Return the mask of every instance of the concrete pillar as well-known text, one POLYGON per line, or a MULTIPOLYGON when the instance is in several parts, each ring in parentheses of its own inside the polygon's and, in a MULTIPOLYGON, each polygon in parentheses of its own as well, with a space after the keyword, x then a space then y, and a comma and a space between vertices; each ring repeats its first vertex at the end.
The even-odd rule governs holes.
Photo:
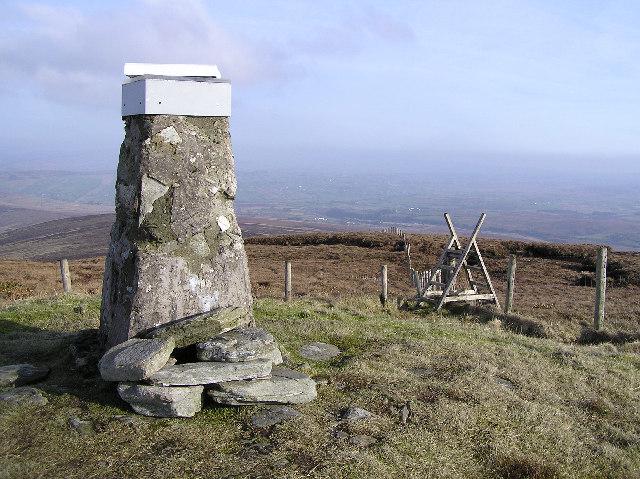
POLYGON ((180 65, 136 65, 133 69, 128 63, 131 78, 124 84, 122 112, 125 125, 125 137, 120 150, 116 187, 116 219, 111 232, 111 242, 105 264, 100 329, 104 346, 109 347, 122 342, 142 330, 181 318, 228 306, 251 307, 252 302, 246 255, 233 204, 237 188, 229 129, 230 101, 230 84, 220 78, 216 67, 180 65))

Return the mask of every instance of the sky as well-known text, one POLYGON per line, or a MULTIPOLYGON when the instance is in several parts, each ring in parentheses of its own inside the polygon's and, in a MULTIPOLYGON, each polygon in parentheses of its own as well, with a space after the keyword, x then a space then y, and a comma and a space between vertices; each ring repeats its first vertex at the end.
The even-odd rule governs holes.
POLYGON ((640 174, 640 1, 586 0, 382 1, 245 0, 232 2, 211 0, 47 1, 40 2, 0 0, 0 143, 0 161, 9 169, 114 170, 124 129, 119 112, 123 62, 214 63, 233 84, 232 136, 237 167, 243 169, 294 167, 318 171, 331 166, 373 170, 438 168, 450 164, 473 168, 543 170, 549 174, 580 171, 625 176, 640 174))

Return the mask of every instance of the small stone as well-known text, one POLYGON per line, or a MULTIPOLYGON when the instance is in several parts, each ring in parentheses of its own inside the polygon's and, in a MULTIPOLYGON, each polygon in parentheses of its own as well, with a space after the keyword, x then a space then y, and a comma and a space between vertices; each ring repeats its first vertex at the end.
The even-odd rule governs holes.
POLYGON ((319 342, 315 342, 302 346, 300 350, 300 354, 303 358, 319 361, 324 361, 333 358, 337 356, 341 353, 340 349, 333 345, 319 342))
POLYGON ((401 409, 400 413, 400 417, 402 424, 406 424, 411 415, 411 413, 410 402, 406 402, 401 409))
POLYGON ((315 382, 307 375, 283 368, 272 368, 271 378, 252 381, 235 381, 216 384, 207 393, 214 401, 222 404, 237 405, 264 403, 289 404, 297 404, 309 402, 317 397, 315 382))
POLYGON ((152 384, 167 386, 180 386, 203 385, 226 382, 262 378, 268 377, 271 373, 272 365, 271 361, 265 360, 258 361, 250 361, 239 363, 209 362, 187 363, 166 367, 151 375, 148 379, 152 384))
POLYGON ((174 338, 176 347, 181 348, 205 341, 220 334, 241 326, 250 324, 252 320, 252 316, 251 311, 245 308, 235 307, 220 308, 204 313, 191 316, 160 325, 140 333, 137 337, 146 338, 174 338))
POLYGON ((86 436, 95 433, 94 427, 91 421, 82 420, 75 416, 69 418, 68 423, 70 428, 74 430, 81 436, 86 436))
POLYGON ((20 405, 24 404, 35 405, 44 405, 48 403, 48 401, 38 389, 30 387, 19 387, 17 388, 11 389, 0 394, 0 403, 11 405, 20 405))
POLYGON ((345 409, 341 412, 340 417, 342 420, 351 421, 357 421, 367 419, 371 417, 372 413, 364 409, 357 407, 352 406, 345 409))
POLYGON ((505 389, 514 390, 516 389, 516 385, 511 381, 507 379, 500 377, 495 377, 495 382, 499 385, 505 388, 505 389))
POLYGON ((279 424, 283 422, 301 417, 303 415, 294 409, 287 406, 276 406, 264 410, 257 413, 252 416, 251 421, 254 428, 267 428, 279 424))
POLYGON ((119 394, 122 399, 130 404, 134 411, 142 415, 158 417, 191 417, 201 410, 202 406, 202 398, 203 386, 177 387, 168 387, 136 384, 124 382, 119 384, 117 389, 119 394))
POLYGON ((42 366, 35 366, 31 364, 25 363, 0 367, 0 387, 9 387, 20 386, 33 383, 45 378, 49 374, 50 370, 48 367, 42 366))
POLYGON ((137 339, 133 338, 113 347, 106 352, 99 362, 99 368, 102 378, 107 381, 136 381, 145 379, 165 366, 176 344, 172 338, 162 339, 137 339))
POLYGON ((219 335, 207 341, 197 344, 197 356, 199 361, 219 361, 232 362, 247 361, 259 359, 269 359, 276 365, 282 363, 282 356, 272 335, 261 328, 253 327, 241 327, 219 335))
POLYGON ((81 304, 78 305, 74 307, 74 313, 83 315, 84 314, 86 313, 86 305, 81 303, 81 304))
POLYGON ((336 430, 333 434, 336 439, 340 440, 344 440, 348 438, 350 436, 344 431, 340 430, 336 430))
POLYGON ((352 445, 359 447, 367 447, 373 445, 378 441, 373 437, 365 435, 353 435, 349 437, 348 442, 352 445))

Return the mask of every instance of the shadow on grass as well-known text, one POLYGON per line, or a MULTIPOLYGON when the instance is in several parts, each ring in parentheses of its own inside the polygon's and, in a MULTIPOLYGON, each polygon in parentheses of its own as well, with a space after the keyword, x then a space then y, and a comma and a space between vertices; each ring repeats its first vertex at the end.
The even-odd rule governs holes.
POLYGON ((0 320, 0 359, 0 365, 27 363, 49 367, 51 371, 47 378, 41 382, 31 385, 49 394, 61 396, 67 394, 74 396, 84 402, 92 402, 107 406, 122 407, 126 404, 118 398, 113 383, 104 382, 99 375, 97 365, 100 355, 98 345, 98 329, 87 329, 74 332, 65 332, 42 329, 6 320, 0 320))
MULTIPOLYGON (((514 314, 506 314, 499 311, 497 309, 486 306, 475 306, 467 304, 459 304, 449 303, 447 307, 446 311, 459 316, 465 315, 473 317, 483 324, 493 320, 500 320, 504 328, 515 333, 531 337, 542 338, 548 338, 549 336, 543 324, 536 321, 534 319, 514 314)), ((433 312, 434 308, 429 305, 427 312, 433 312)))
POLYGON ((637 341, 640 341, 640 332, 611 331, 607 330, 597 330, 584 324, 582 331, 576 342, 580 344, 586 344, 591 345, 604 343, 621 344, 637 341))

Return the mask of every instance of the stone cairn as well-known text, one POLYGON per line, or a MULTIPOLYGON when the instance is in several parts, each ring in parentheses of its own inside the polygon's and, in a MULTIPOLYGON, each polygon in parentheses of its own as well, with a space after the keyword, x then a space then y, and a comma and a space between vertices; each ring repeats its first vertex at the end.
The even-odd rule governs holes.
POLYGON ((99 364, 102 379, 119 382, 118 393, 137 413, 162 417, 193 416, 202 406, 203 392, 216 403, 231 405, 263 403, 302 403, 316 398, 315 383, 308 376, 278 367, 283 358, 271 334, 254 326, 247 260, 233 205, 237 186, 229 131, 230 83, 221 79, 216 66, 126 64, 124 73, 130 78, 123 85, 122 115, 125 122, 125 137, 121 148, 116 185, 116 216, 105 266, 100 327, 101 344, 106 351, 99 364))
POLYGON ((100 374, 106 381, 118 381, 118 394, 139 414, 163 417, 191 417, 202 408, 204 394, 215 403, 226 405, 269 404, 295 404, 309 402, 316 397, 315 382, 306 375, 277 366, 282 363, 282 355, 272 335, 261 329, 246 324, 210 338, 211 326, 216 327, 222 316, 225 322, 249 323, 249 315, 239 308, 227 308, 213 313, 176 321, 151 329, 108 350, 99 363, 100 374))

